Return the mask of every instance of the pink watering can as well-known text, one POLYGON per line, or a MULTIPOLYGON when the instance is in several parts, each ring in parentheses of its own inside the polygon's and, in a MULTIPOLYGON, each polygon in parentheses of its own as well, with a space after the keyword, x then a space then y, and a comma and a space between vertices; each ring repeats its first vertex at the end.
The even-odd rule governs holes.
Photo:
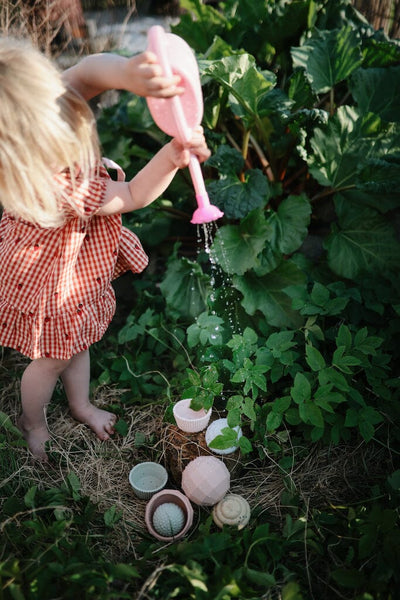
MULTIPOLYGON (((184 88, 184 94, 167 99, 148 97, 147 102, 151 114, 158 127, 168 135, 176 138, 182 143, 188 143, 191 138, 193 128, 200 125, 203 115, 203 99, 197 63, 194 55, 188 44, 176 34, 166 33, 162 27, 157 25, 150 28, 148 35, 148 49, 156 55, 165 76, 179 75, 181 79, 179 85, 184 88)), ((201 224, 210 222, 222 217, 223 213, 215 206, 210 204, 198 158, 192 154, 190 158, 189 169, 195 191, 198 207, 194 212, 191 220, 192 224, 201 224)))

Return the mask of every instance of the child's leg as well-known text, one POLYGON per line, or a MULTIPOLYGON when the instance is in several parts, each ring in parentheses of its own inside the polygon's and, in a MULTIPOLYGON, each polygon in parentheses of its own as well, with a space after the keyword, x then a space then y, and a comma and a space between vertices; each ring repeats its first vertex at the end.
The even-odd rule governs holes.
POLYGON ((34 456, 41 459, 46 460, 45 443, 50 439, 46 422, 45 410, 50 401, 58 378, 69 362, 50 358, 40 358, 32 361, 24 371, 21 381, 21 392, 22 414, 19 420, 19 425, 27 441, 29 448, 34 456))
POLYGON ((116 416, 112 413, 100 409, 94 406, 89 400, 90 366, 90 360, 89 349, 72 357, 67 367, 63 372, 61 376, 69 404, 72 416, 79 421, 88 425, 97 435, 102 440, 107 440, 114 432, 114 427, 116 420, 116 416))

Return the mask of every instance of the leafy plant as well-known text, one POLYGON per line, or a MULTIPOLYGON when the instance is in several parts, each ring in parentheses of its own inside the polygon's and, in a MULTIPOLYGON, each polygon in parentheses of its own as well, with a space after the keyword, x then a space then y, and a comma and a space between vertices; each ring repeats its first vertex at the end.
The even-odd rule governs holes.
MULTIPOLYGON (((239 444, 241 466, 275 464, 283 485, 279 516, 257 505, 245 530, 216 529, 207 510, 199 508, 198 525, 186 540, 165 547, 146 537, 130 558, 113 565, 102 556, 99 539, 106 545, 122 517, 116 506, 103 511, 82 494, 78 477, 69 472, 60 488, 33 487, 26 479, 17 490, 7 483, 2 504, 0 581, 3 598, 132 598, 140 590, 141 597, 194 599, 265 598, 279 596, 286 600, 320 597, 372 600, 395 599, 399 584, 399 472, 396 445, 399 439, 399 235, 399 42, 373 30, 348 1, 307 0, 262 2, 228 0, 212 5, 196 0, 180 0, 184 12, 172 29, 196 50, 205 101, 204 126, 212 156, 204 167, 209 197, 226 213, 218 225, 195 229, 189 222, 193 209, 193 189, 187 172, 181 172, 155 206, 125 217, 125 223, 138 233, 152 255, 152 269, 132 283, 133 306, 122 325, 116 323, 107 338, 93 348, 94 384, 117 385, 127 391, 122 402, 152 403, 166 413, 177 397, 192 397, 192 408, 214 407, 227 417, 228 425, 215 442, 216 449, 239 444), (334 504, 330 500, 315 506, 292 477, 306 454, 339 447, 345 453, 347 443, 362 448, 387 448, 388 460, 363 488, 366 496, 334 504)), ((122 94, 117 105, 103 111, 98 122, 105 154, 122 164, 130 178, 167 139, 152 122, 144 100, 122 94)), ((4 413, 0 417, 1 466, 5 474, 14 468, 10 455, 24 442, 4 413)), ((124 406, 119 404, 119 433, 125 433, 124 406)), ((139 431, 136 445, 146 446, 139 431)))

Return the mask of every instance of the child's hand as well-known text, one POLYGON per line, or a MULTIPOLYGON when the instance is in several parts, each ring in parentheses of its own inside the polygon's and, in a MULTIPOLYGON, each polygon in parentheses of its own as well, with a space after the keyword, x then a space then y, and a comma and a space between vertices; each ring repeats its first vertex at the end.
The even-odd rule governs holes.
POLYGON ((194 129, 191 141, 190 141, 189 145, 183 145, 175 138, 170 142, 171 154, 171 159, 176 168, 182 169, 189 165, 190 158, 190 154, 195 154, 198 158, 200 162, 203 162, 210 157, 211 153, 207 146, 203 133, 203 128, 200 126, 194 129))
POLYGON ((128 90, 139 96, 152 96, 162 98, 166 98, 183 93, 184 89, 179 86, 180 76, 175 76, 168 78, 164 77, 160 66, 154 53, 146 51, 129 59, 124 66, 124 76, 125 82, 124 89, 128 90))

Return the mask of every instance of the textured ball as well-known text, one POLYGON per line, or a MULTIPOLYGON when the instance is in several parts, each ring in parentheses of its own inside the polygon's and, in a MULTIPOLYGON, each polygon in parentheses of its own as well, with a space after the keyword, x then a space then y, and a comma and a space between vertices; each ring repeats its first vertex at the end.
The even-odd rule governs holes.
POLYGON ((246 499, 239 495, 233 494, 229 494, 213 507, 213 518, 215 523, 221 528, 225 525, 235 526, 241 529, 246 526, 250 518, 250 507, 246 499))
POLYGON ((153 517, 153 528, 161 535, 167 537, 172 537, 179 533, 183 528, 185 519, 183 510, 176 504, 172 502, 167 502, 158 506, 154 512, 153 517))
POLYGON ((206 505, 210 506, 215 504, 221 500, 229 489, 230 485, 230 473, 222 460, 212 456, 200 456, 190 462, 185 468, 182 474, 182 488, 188 498, 199 505, 206 505))

